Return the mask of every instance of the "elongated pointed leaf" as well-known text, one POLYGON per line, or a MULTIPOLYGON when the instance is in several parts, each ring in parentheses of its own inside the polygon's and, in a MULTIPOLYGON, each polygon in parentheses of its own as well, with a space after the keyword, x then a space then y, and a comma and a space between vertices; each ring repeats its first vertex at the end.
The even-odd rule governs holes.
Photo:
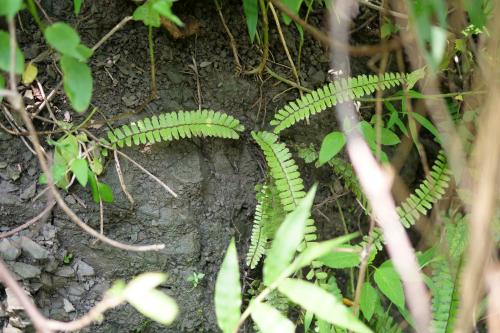
POLYGON ((306 221, 310 215, 310 211, 316 190, 316 186, 314 186, 305 197, 300 202, 296 209, 286 216, 284 221, 276 233, 272 246, 265 261, 263 270, 264 278, 264 284, 269 285, 279 277, 291 262, 294 255, 297 249, 304 237, 306 221))
MULTIPOLYGON (((344 253, 342 252, 331 252, 336 248, 340 247, 341 245, 358 236, 358 233, 348 235, 339 237, 331 240, 318 243, 313 243, 307 248, 294 260, 293 264, 293 270, 297 270, 306 266, 318 258, 322 258, 333 253, 344 253)), ((355 253, 354 254, 359 258, 359 254, 355 253)))
POLYGON ((260 303, 260 302, 252 305, 252 310, 251 314, 252 318, 255 322, 259 328, 262 333, 291 333, 295 332, 295 328, 294 324, 279 311, 273 307, 265 303, 260 303))
MULTIPOLYGON (((338 251, 334 252, 322 256, 319 260, 328 267, 337 269, 342 268, 349 268, 358 266, 360 262, 360 256, 358 252, 342 252, 338 251)), ((355 248, 351 246, 341 246, 347 250, 355 250, 355 248)))
POLYGON ((242 302, 239 268, 236 247, 233 238, 230 243, 217 278, 215 289, 215 308, 218 325, 224 333, 232 333, 236 327, 240 317, 241 313, 240 307, 242 302))
POLYGON ((258 0, 243 0, 243 8, 246 19, 247 27, 251 43, 253 43, 255 36, 257 27, 258 17, 259 13, 258 0))
POLYGON ((330 323, 350 330, 359 333, 372 333, 371 329, 364 324, 354 315, 350 309, 343 305, 341 301, 335 298, 335 296, 322 289, 318 286, 305 281, 287 278, 278 287, 279 291, 285 295, 293 302, 299 305, 305 309, 314 313, 316 317, 330 323))

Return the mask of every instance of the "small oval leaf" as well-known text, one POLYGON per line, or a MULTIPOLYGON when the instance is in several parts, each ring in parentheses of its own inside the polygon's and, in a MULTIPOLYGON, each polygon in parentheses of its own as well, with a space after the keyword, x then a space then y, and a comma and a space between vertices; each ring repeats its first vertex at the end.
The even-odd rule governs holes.
POLYGON ((324 138, 320 149, 318 162, 320 166, 327 162, 334 157, 341 151, 344 146, 346 142, 345 135, 341 132, 335 131, 330 133, 324 138))
POLYGON ((71 165, 71 170, 75 176, 78 182, 84 187, 87 185, 88 179, 88 164, 86 160, 84 159, 74 159, 71 165))
POLYGON ((400 308, 404 308, 405 304, 405 297, 403 287, 400 279, 398 274, 395 270, 390 260, 386 260, 379 268, 377 268, 374 274, 374 279, 381 292, 388 297, 390 301, 400 308))
POLYGON ((62 22, 58 22, 53 24, 46 28, 44 33, 46 41, 55 49, 61 53, 74 56, 75 50, 80 42, 80 38, 77 32, 69 25, 62 22))
POLYGON ((22 75, 22 80, 23 84, 27 85, 32 83, 36 78, 38 73, 38 69, 37 69, 36 65, 31 62, 29 62, 24 71, 22 75))
MULTIPOLYGON (((10 44, 9 35, 7 32, 0 30, 0 69, 9 72, 10 70, 10 44)), ((15 70, 16 74, 22 74, 24 69, 24 57, 19 47, 16 47, 16 59, 15 70)))

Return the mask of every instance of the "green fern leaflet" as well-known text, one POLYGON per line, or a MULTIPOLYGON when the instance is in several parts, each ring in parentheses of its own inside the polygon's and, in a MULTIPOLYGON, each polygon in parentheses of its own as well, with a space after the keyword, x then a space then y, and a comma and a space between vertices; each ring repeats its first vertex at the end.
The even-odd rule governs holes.
POLYGON ((150 118, 146 118, 127 124, 108 132, 109 143, 113 148, 143 144, 152 144, 157 142, 177 140, 184 138, 199 137, 218 137, 232 139, 239 139, 238 132, 242 132, 244 128, 237 119, 227 114, 210 110, 199 110, 197 111, 184 111, 165 113, 150 118))
POLYGON ((289 103, 279 110, 278 110, 270 124, 275 127, 273 132, 277 134, 299 121, 310 117, 310 116, 323 111, 345 101, 363 97, 371 94, 377 90, 383 90, 405 84, 409 90, 418 80, 424 76, 424 70, 420 69, 409 74, 393 73, 386 73, 382 75, 362 75, 339 80, 324 86, 289 103))
POLYGON ((433 204, 440 200, 448 187, 451 178, 444 153, 440 152, 437 157, 428 176, 412 194, 397 208, 398 213, 400 216, 402 224, 407 228, 414 224, 419 217, 426 214, 432 208, 433 204))
MULTIPOLYGON (((273 183, 276 188, 284 211, 288 213, 292 211, 297 207, 299 202, 305 195, 303 181, 298 170, 298 167, 292 157, 291 153, 284 143, 279 143, 277 135, 267 132, 252 132, 252 136, 256 141, 264 153, 273 183)), ((316 229, 313 219, 308 219, 306 223, 305 241, 298 249, 300 252, 308 243, 317 240, 316 229)))

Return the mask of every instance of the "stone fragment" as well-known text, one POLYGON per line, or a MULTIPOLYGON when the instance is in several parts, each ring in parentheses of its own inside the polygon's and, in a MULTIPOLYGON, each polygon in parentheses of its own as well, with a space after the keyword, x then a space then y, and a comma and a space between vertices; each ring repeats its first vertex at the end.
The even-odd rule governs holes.
POLYGON ((32 278, 39 277, 41 273, 41 271, 38 267, 20 262, 15 262, 10 264, 10 265, 12 269, 20 278, 24 279, 28 279, 32 278))
POLYGON ((7 326, 3 328, 3 333, 22 333, 22 330, 19 329, 9 324, 7 326))
POLYGON ((57 276, 69 278, 67 277, 73 277, 75 276, 75 272, 73 268, 69 266, 64 266, 62 267, 56 271, 55 275, 57 276))
POLYGON ((7 239, 3 239, 1 240, 0 241, 0 255, 1 255, 3 259, 7 260, 12 261, 18 258, 21 253, 21 251, 16 247, 14 243, 7 239))
POLYGON ((78 276, 82 277, 85 276, 93 276, 95 273, 93 267, 83 261, 79 260, 75 263, 75 269, 77 272, 78 276))
POLYGON ((32 258, 38 260, 47 259, 49 255, 49 251, 44 248, 31 240, 31 239, 24 237, 25 236, 21 237, 21 246, 22 250, 26 253, 32 258))
MULTIPOLYGON (((5 290, 6 296, 6 301, 7 305, 6 310, 9 313, 20 310, 24 310, 24 306, 22 306, 17 297, 14 293, 10 288, 6 288, 5 290)), ((30 299, 31 298, 30 294, 24 290, 23 290, 27 295, 30 299)))
POLYGON ((65 298, 63 300, 63 304, 64 310, 65 310, 67 314, 68 313, 75 311, 75 309, 73 305, 72 305, 70 301, 65 298))
POLYGON ((36 193, 36 182, 33 183, 33 184, 28 187, 20 194, 20 198, 23 200, 28 200, 34 197, 36 193))

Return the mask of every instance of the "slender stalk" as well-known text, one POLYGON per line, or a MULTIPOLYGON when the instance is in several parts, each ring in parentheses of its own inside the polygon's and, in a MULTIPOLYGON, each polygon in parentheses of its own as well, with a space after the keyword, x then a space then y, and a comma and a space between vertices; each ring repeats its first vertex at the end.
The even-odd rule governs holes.
POLYGON ((151 97, 154 99, 158 97, 157 91, 156 74, 155 61, 154 54, 153 33, 152 35, 153 30, 153 26, 148 26, 148 34, 149 54, 150 58, 151 74, 151 97))

